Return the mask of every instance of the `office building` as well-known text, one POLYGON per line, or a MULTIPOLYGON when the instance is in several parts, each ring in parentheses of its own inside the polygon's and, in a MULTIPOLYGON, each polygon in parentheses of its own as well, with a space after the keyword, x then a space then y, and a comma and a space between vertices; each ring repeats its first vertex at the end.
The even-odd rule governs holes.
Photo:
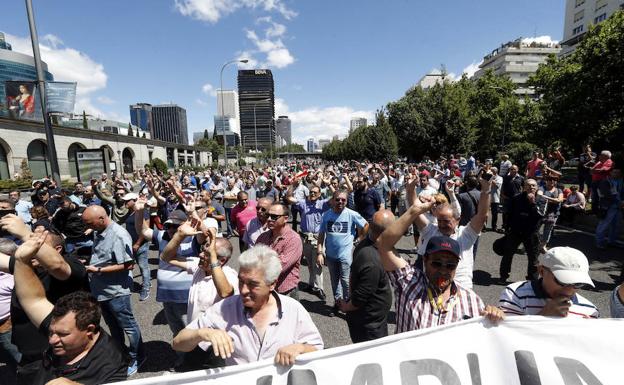
POLYGON ((286 145, 290 145, 292 141, 291 120, 286 116, 279 116, 275 124, 277 134, 285 141, 286 145))
POLYGON ((240 135, 240 113, 238 101, 238 95, 236 91, 230 90, 217 90, 217 94, 216 97, 217 101, 217 105, 216 116, 218 117, 222 115, 222 114, 229 119, 230 129, 234 134, 240 135), (223 110, 221 105, 223 100, 223 110))
POLYGON ((562 49, 560 56, 567 56, 573 52, 588 30, 590 25, 594 24, 598 24, 610 17, 614 12, 620 9, 624 9, 624 0, 566 0, 563 38, 561 43, 562 49))
MULTIPOLYGON (((32 56, 12 51, 12 47, 5 39, 5 35, 0 32, 0 116, 4 115, 8 116, 8 112, 4 105, 6 101, 5 81, 37 81, 36 67, 32 56)), ((47 64, 43 61, 42 64, 46 81, 53 81, 54 77, 48 70, 47 64)), ((35 99, 37 105, 35 112, 36 116, 41 116, 41 111, 39 106, 38 95, 35 99)))
POLYGON ((152 138, 155 139, 174 143, 188 145, 188 139, 186 110, 178 105, 171 104, 170 104, 152 106, 152 118, 153 134, 152 138))
POLYGON ((276 137, 274 116, 275 110, 274 101, 274 83, 272 72, 267 69, 258 69, 254 70, 238 70, 238 92, 240 115, 240 134, 244 141, 245 149, 255 149, 255 142, 257 136, 257 145, 259 150, 271 150, 275 148, 276 144, 276 137))
POLYGON ((360 127, 366 126, 367 124, 367 119, 365 118, 359 117, 355 117, 350 120, 350 124, 349 133, 351 133, 355 130, 360 127))
POLYGON ((325 146, 329 145, 330 141, 329 139, 319 139, 318 141, 318 145, 321 151, 325 146))
POLYGON ((307 140, 307 144, 306 148, 307 152, 314 152, 315 150, 315 143, 313 138, 311 138, 307 140))
POLYGON ((339 139, 339 135, 334 135, 332 139, 334 141, 338 141, 339 139))
MULTIPOLYGON (((227 146, 236 146, 240 144, 240 136, 237 132, 232 129, 234 122, 235 124, 236 119, 228 117, 214 116, 214 122, 215 132, 217 136, 216 139, 219 144, 223 144, 223 135, 225 129, 225 134, 227 141, 227 146)), ((235 155, 234 151, 230 154, 228 150, 228 158, 235 155)))
POLYGON ((152 133, 152 105, 147 103, 139 103, 130 105, 130 114, 131 124, 139 127, 141 131, 146 131, 152 133))
POLYGON ((430 73, 425 75, 419 80, 418 85, 419 86, 424 89, 429 89, 437 84, 441 84, 446 81, 454 81, 448 77, 446 73, 439 70, 435 70, 430 73))
POLYGON ((525 39, 520 38, 504 44, 494 50, 483 58, 483 62, 479 66, 479 70, 475 72, 473 79, 478 79, 491 69, 495 75, 507 75, 517 87, 515 91, 516 95, 534 97, 535 91, 526 85, 528 78, 537 71, 539 64, 544 63, 550 54, 557 55, 561 50, 560 44, 553 42, 539 42, 535 39, 525 39))

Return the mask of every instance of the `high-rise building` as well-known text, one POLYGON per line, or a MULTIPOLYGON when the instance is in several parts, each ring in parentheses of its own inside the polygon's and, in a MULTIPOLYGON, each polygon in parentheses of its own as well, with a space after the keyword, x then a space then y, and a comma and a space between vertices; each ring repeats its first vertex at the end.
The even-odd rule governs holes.
POLYGON ((291 120, 286 116, 279 116, 275 123, 277 135, 279 135, 286 143, 286 145, 290 145, 292 143, 291 120))
POLYGON ((188 140, 187 123, 186 110, 178 105, 172 104, 167 104, 165 105, 158 105, 152 106, 152 113, 153 139, 188 145, 188 140))
POLYGON ((274 115, 275 110, 274 103, 274 81, 271 71, 267 69, 258 69, 254 70, 238 70, 238 86, 240 117, 240 130, 241 138, 244 138, 244 145, 246 149, 255 149, 255 143, 257 137, 257 145, 259 150, 266 150, 275 149, 276 141, 276 137, 274 115))
MULTIPOLYGON (((0 106, 3 106, 6 100, 5 81, 15 81, 19 80, 26 81, 37 81, 36 67, 32 56, 12 51, 12 47, 5 39, 5 35, 0 32, 0 106)), ((54 80, 53 75, 47 71, 48 68, 46 63, 42 62, 43 69, 45 74, 45 80, 50 81, 54 80)), ((5 108, 0 108, 0 112, 5 108)))
POLYGON ((566 0, 564 27, 563 35, 561 56, 566 56, 572 53, 578 44, 589 29, 589 25, 598 24, 610 17, 614 12, 620 9, 624 9, 624 0, 566 0))
POLYGON ((307 140, 307 152, 314 152, 315 150, 315 143, 313 138, 311 138, 307 140))
POLYGON ((330 141, 329 139, 319 139, 318 142, 319 148, 322 150, 325 146, 329 145, 330 141))
POLYGON ((366 118, 358 117, 353 117, 355 118, 351 118, 350 123, 349 133, 353 132, 356 129, 367 125, 367 120, 366 118))
POLYGON ((338 141, 339 139, 339 135, 334 135, 332 139, 334 141, 338 141))
POLYGON ((529 88, 526 84, 530 76, 537 71, 539 64, 544 63, 550 54, 557 55, 561 50, 560 44, 553 42, 539 42, 534 39, 525 39, 519 38, 511 42, 506 43, 497 48, 483 58, 483 62, 479 66, 479 70, 475 72, 473 79, 478 79, 484 75, 488 70, 492 69, 495 75, 507 75, 517 87, 515 93, 519 96, 527 95, 532 98, 535 93, 533 89, 529 88))
POLYGON ((240 116, 238 96, 237 92, 232 90, 217 90, 217 104, 216 117, 223 115, 229 119, 230 128, 231 132, 240 135, 240 116), (223 111, 221 104, 223 100, 223 111))
POLYGON ((141 130, 150 132, 153 136, 152 117, 152 105, 147 103, 138 103, 136 104, 130 105, 130 114, 131 124, 140 127, 141 130))
POLYGON ((430 73, 425 75, 419 80, 418 84, 421 88, 426 89, 433 87, 437 84, 441 84, 446 81, 452 82, 453 80, 447 76, 446 72, 441 71, 436 69, 430 73))

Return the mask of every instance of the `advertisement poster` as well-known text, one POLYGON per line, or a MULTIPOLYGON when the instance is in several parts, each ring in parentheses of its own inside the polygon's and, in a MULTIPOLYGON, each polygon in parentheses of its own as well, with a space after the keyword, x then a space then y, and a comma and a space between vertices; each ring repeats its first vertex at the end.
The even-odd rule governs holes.
POLYGON ((91 150, 82 150, 76 151, 77 179, 82 182, 88 182, 93 178, 97 178, 106 172, 104 150, 100 149, 93 149, 91 150))
POLYGON ((48 113, 73 113, 76 95, 76 82, 46 82, 46 86, 45 88, 47 109, 48 113))
POLYGON ((5 106, 6 110, 5 112, 8 117, 12 119, 27 120, 35 120, 40 118, 40 113, 36 113, 37 109, 36 96, 37 89, 36 82, 28 81, 5 81, 5 87, 6 97, 5 106))

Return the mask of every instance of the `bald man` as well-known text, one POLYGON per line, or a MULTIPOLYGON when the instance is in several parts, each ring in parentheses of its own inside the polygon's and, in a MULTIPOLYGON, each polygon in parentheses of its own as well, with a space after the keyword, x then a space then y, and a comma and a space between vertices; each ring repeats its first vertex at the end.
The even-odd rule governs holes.
POLYGON ((124 331, 128 337, 129 345, 128 351, 131 358, 128 368, 128 375, 134 374, 138 368, 138 363, 142 361, 141 352, 142 340, 140 330, 132 312, 130 298, 132 282, 132 276, 128 273, 134 266, 132 251, 132 240, 130 234, 121 226, 109 218, 103 207, 94 205, 86 208, 83 213, 82 219, 86 226, 93 230, 93 244, 91 258, 89 264, 86 268, 89 273, 91 293, 101 305, 103 317, 110 330, 110 334, 121 346, 125 345, 124 331))
POLYGON ((377 239, 394 220, 394 215, 391 210, 383 209, 375 213, 369 226, 369 231, 366 239, 359 243, 354 252, 350 276, 350 292, 351 296, 349 302, 340 301, 339 305, 341 310, 345 312, 351 338, 354 343, 377 339, 388 335, 387 315, 391 307, 392 299, 391 288, 386 274, 380 260, 379 254, 375 245, 377 239))

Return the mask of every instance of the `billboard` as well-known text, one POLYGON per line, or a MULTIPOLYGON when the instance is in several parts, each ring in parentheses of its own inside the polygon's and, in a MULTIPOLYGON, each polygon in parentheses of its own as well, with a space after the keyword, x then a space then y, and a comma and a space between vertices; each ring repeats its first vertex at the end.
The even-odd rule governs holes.
POLYGON ((39 104, 36 96, 37 92, 37 83, 32 81, 5 81, 6 102, 5 106, 6 110, 6 115, 10 118, 24 120, 39 120, 41 114, 36 113, 39 104))
POLYGON ((89 150, 77 150, 76 152, 77 180, 83 182, 88 182, 93 178, 97 178, 106 172, 105 154, 103 149, 91 149, 89 150))
POLYGON ((45 90, 47 110, 48 113, 73 113, 76 95, 76 82, 46 82, 45 90))

